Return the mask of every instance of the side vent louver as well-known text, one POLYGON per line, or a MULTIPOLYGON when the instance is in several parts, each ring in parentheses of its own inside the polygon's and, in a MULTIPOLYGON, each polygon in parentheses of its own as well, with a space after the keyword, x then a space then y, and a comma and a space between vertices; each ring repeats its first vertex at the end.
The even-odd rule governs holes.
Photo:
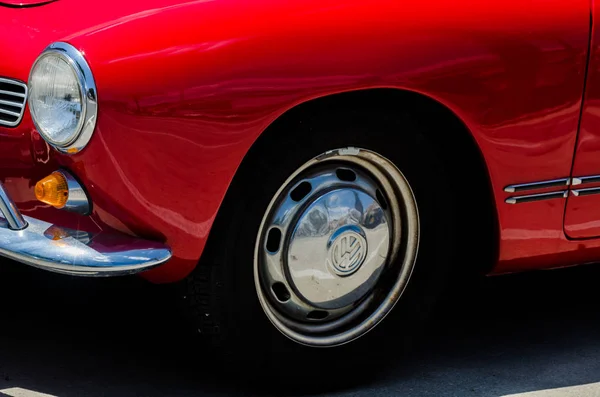
POLYGON ((7 126, 12 127, 18 125, 22 118, 26 103, 27 97, 27 85, 16 80, 8 79, 0 77, 0 126, 7 126))

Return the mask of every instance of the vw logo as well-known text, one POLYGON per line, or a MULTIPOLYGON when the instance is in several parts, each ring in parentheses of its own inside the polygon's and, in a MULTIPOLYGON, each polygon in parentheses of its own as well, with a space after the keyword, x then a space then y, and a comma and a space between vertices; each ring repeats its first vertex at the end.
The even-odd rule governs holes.
POLYGON ((362 264, 366 256, 367 250, 367 243, 364 237, 355 231, 351 230, 346 230, 339 234, 330 247, 330 262, 335 273, 341 276, 347 276, 352 274, 358 270, 362 264))

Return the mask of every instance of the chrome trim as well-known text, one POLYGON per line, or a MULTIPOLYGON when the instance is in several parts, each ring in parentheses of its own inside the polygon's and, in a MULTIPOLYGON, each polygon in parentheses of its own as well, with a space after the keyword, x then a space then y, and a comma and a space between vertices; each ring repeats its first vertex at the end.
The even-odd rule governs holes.
POLYGON ((308 170, 302 174, 302 179, 287 185, 265 223, 266 233, 258 262, 259 266, 259 275, 265 287, 262 291, 274 302, 277 309, 287 317, 304 323, 312 311, 321 310, 327 313, 326 321, 355 310, 355 304, 376 287, 386 266, 386 260, 391 250, 392 220, 391 212, 383 209, 377 200, 377 191, 380 187, 373 177, 355 166, 332 163, 312 172, 308 170), (282 283, 290 292, 286 302, 279 303, 273 285, 282 283), (274 228, 281 235, 278 249, 269 248, 269 236, 274 228), (302 185, 309 186, 310 191, 300 199, 293 199, 294 193, 302 185), (345 170, 355 177, 352 181, 339 179, 335 170, 345 170))
POLYGON ((24 93, 17 92, 6 90, 0 90, 0 94, 12 96, 16 98, 23 98, 23 100, 19 102, 10 101, 6 100, 0 100, 0 104, 20 108, 20 112, 16 112, 0 108, 0 113, 6 114, 11 116, 16 117, 16 120, 11 122, 4 120, 0 120, 0 125, 2 126, 13 127, 18 125, 22 119, 26 105, 26 101, 28 90, 28 88, 26 84, 20 81, 12 79, 4 78, 0 77, 0 83, 10 84, 24 89, 24 93))
MULTIPOLYGON (((20 115, 20 114, 16 112, 10 111, 4 109, 0 109, 0 113, 7 114, 12 116, 19 117, 20 115)), ((3 120, 2 122, 4 122, 3 120)), ((6 123, 5 125, 7 125, 6 123)))
POLYGON ((572 194, 577 197, 579 196, 583 196, 596 194, 600 194, 600 187, 591 187, 593 188, 588 188, 572 190, 572 194))
POLYGON ((551 180, 529 183, 509 185, 504 188, 504 191, 510 193, 524 191, 528 190, 548 188, 553 187, 566 186, 570 186, 570 178, 563 178, 559 179, 551 180))
POLYGON ((170 259, 172 253, 168 247, 160 243, 145 240, 119 233, 110 233, 104 232, 92 233, 60 227, 38 219, 21 215, 0 182, 0 206, 5 218, 0 220, 0 255, 41 269, 61 273, 82 276, 112 276, 136 273, 159 265, 170 259), (14 226, 25 225, 16 231, 14 226))
POLYGON ((414 268, 419 245, 420 223, 416 200, 408 181, 393 163, 374 152, 357 148, 344 148, 329 151, 305 163, 290 176, 274 195, 263 217, 255 244, 254 279, 259 302, 271 323, 285 336, 298 343, 314 347, 330 347, 345 344, 369 332, 389 313, 405 291, 414 268), (329 254, 312 245, 313 239, 325 244, 324 249, 333 246, 339 237, 346 236, 349 230, 364 233, 364 215, 372 210, 379 215, 368 217, 367 223, 383 231, 382 225, 386 224, 388 236, 372 239, 364 234, 365 239, 384 246, 382 250, 375 244, 369 246, 367 255, 381 256, 380 263, 369 264, 376 258, 354 263, 359 269, 351 274, 341 276, 332 271, 329 254), (341 198, 338 193, 358 197, 363 193, 368 204, 360 207, 344 208, 351 202, 350 197, 341 204, 333 200, 319 207, 318 201, 327 197, 341 198), (276 228, 281 231, 280 247, 276 250, 268 248, 269 232, 276 228), (303 181, 310 181, 311 191, 296 200, 292 194, 303 181), (360 290, 360 282, 356 283, 356 291, 346 284, 359 281, 363 270, 374 277, 364 283, 366 290, 360 290), (336 169, 350 169, 355 175, 355 179, 335 178, 336 169), (294 235, 313 246, 306 251, 299 247, 294 248, 294 235), (286 285, 289 296, 278 294, 274 289, 277 284, 286 285), (339 222, 327 222, 329 204, 339 222), (297 259, 304 269, 294 274, 297 259), (307 284, 312 282, 314 287, 307 299, 307 284), (385 265, 385 272, 380 274, 378 266, 385 265), (322 230, 326 237, 323 241, 318 235, 322 230), (320 292, 319 285, 322 281, 327 283, 320 292), (316 258, 312 265, 310 259, 314 253, 316 258), (318 224, 322 229, 311 229, 318 224), (327 292, 343 295, 330 296, 327 292), (311 317, 316 311, 320 317, 311 317), (380 203, 387 204, 384 211, 380 203), (313 218, 306 212, 312 210, 313 218))
POLYGON ((0 183, 0 211, 8 224, 8 228, 12 230, 21 230, 27 227, 27 223, 22 216, 15 204, 6 191, 2 183, 0 183))
POLYGON ((82 215, 88 215, 90 212, 90 203, 86 193, 84 189, 74 177, 66 171, 62 170, 55 171, 64 176, 67 182, 68 192, 68 197, 67 201, 62 209, 69 211, 78 213, 82 215))
POLYGON ((572 178, 572 185, 577 185, 595 183, 600 183, 600 175, 593 175, 591 176, 584 176, 576 177, 572 178))
MULTIPOLYGON (((0 90, 0 94, 10 95, 13 96, 25 98, 28 96, 25 94, 18 93, 4 90, 0 90)), ((2 80, 7 80, 5 79, 0 78, 0 82, 2 80)), ((23 84, 23 85, 27 90, 27 86, 23 84)))
POLYGON ((515 204, 536 201, 559 198, 566 198, 568 195, 568 190, 563 190, 563 191, 535 194, 519 196, 515 196, 507 198, 505 202, 509 204, 515 204))
POLYGON ((107 234, 103 233, 95 234, 64 228, 30 217, 24 217, 28 224, 26 228, 20 231, 14 231, 0 225, 0 255, 45 270, 66 274, 82 276, 113 276, 131 274, 146 270, 166 262, 172 256, 169 248, 159 243, 139 239, 125 235, 107 234))
POLYGON ((96 85, 91 70, 82 53, 70 44, 62 42, 55 42, 48 46, 36 60, 31 69, 29 80, 31 82, 31 75, 37 63, 46 56, 58 56, 65 60, 73 69, 79 80, 79 84, 82 101, 82 112, 83 116, 80 121, 79 131, 75 135, 69 142, 56 142, 46 136, 40 128, 36 121, 30 103, 30 112, 34 123, 39 133, 48 143, 59 151, 72 154, 81 151, 89 143, 95 128, 98 110, 97 95, 96 85))
POLYGON ((24 105, 18 102, 8 101, 4 100, 0 100, 0 104, 3 104, 15 107, 21 107, 24 105))

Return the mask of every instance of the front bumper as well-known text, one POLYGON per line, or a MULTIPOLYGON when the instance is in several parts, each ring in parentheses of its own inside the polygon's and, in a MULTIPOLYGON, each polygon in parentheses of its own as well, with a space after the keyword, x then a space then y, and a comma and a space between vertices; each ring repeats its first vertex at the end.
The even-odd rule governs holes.
POLYGON ((106 232, 92 233, 60 227, 32 217, 22 216, 1 183, 0 184, 0 211, 4 217, 0 222, 0 255, 29 265, 50 271, 67 274, 83 276, 112 276, 136 273, 159 265, 169 260, 171 256, 171 250, 162 244, 133 237, 117 232, 106 232))

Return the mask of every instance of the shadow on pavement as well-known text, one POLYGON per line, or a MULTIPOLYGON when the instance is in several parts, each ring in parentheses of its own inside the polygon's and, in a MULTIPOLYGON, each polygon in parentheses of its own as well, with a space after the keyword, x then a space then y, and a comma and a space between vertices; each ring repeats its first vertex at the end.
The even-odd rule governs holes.
POLYGON ((274 378, 267 383, 255 381, 253 375, 261 368, 248 368, 248 377, 239 381, 228 369, 217 366, 214 358, 202 354, 186 336, 162 288, 150 285, 136 278, 102 279, 82 279, 50 274, 11 263, 1 263, 0 275, 0 391, 12 388, 21 388, 59 396, 181 396, 270 394, 275 395, 295 395, 330 394, 354 396, 427 396, 504 395, 600 382, 600 327, 597 286, 600 275, 600 266, 594 266, 489 278, 468 289, 458 288, 447 295, 434 316, 420 345, 410 356, 383 351, 381 363, 364 363, 357 357, 348 357, 357 363, 355 373, 311 373, 310 364, 298 376, 307 380, 307 388, 291 389, 274 378))

